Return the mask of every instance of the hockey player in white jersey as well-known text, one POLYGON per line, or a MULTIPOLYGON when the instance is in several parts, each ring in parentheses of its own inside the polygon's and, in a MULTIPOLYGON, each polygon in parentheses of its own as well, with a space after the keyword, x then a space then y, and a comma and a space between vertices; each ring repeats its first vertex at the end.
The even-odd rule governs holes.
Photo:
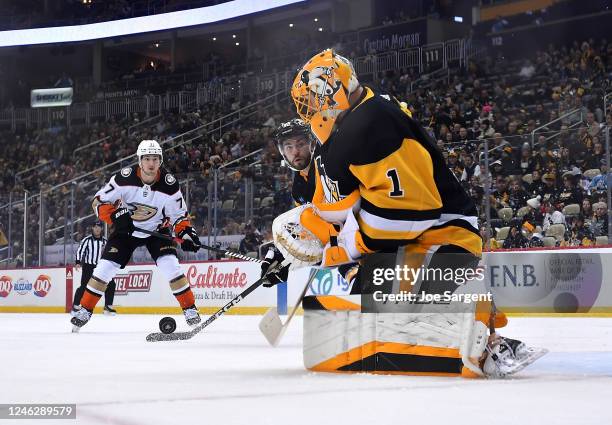
POLYGON ((137 151, 138 165, 125 168, 113 175, 108 183, 96 193, 92 205, 97 216, 107 223, 113 225, 113 229, 100 260, 93 272, 81 301, 81 308, 71 320, 73 331, 77 331, 90 320, 95 306, 118 271, 128 263, 134 250, 140 246, 146 246, 157 266, 169 282, 170 287, 183 311, 188 325, 193 326, 201 321, 190 286, 180 267, 175 246, 173 242, 136 231, 136 227, 169 234, 173 230, 177 236, 185 241, 180 245, 183 250, 196 252, 201 246, 197 233, 190 223, 186 205, 176 178, 161 167, 163 160, 162 148, 155 140, 144 140, 139 145, 137 151))

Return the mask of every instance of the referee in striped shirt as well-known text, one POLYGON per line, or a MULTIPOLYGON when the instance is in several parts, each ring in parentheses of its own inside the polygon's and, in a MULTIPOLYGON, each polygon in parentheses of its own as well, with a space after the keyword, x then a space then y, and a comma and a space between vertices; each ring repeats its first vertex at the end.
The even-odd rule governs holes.
MULTIPOLYGON (((85 237, 81 242, 77 251, 75 265, 76 270, 82 266, 81 284, 76 290, 72 309, 73 313, 80 309, 80 302, 87 285, 100 258, 107 240, 102 235, 103 225, 101 221, 96 221, 92 226, 92 234, 85 237)), ((116 286, 114 280, 111 280, 105 292, 105 300, 104 313, 113 315, 117 313, 113 308, 113 302, 116 286)))

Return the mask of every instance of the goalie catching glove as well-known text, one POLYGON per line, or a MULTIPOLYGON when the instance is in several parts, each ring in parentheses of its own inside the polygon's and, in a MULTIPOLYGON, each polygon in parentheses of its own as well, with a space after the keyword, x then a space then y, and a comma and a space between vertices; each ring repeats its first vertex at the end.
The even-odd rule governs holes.
POLYGON ((302 224, 300 217, 304 211, 312 207, 309 205, 303 205, 292 209, 280 215, 274 219, 272 226, 273 237, 275 246, 283 257, 291 262, 290 268, 293 269, 317 264, 321 262, 323 251, 323 245, 318 237, 302 224))
POLYGON ((178 233, 178 237, 182 239, 181 248, 183 251, 196 252, 200 249, 202 245, 200 241, 197 233, 193 227, 188 226, 184 229, 178 233))

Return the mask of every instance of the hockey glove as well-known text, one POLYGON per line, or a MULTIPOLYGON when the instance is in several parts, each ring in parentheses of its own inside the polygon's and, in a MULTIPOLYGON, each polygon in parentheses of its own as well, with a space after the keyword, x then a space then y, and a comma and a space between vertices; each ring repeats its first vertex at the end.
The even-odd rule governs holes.
POLYGON ((270 267, 274 262, 281 263, 284 259, 283 255, 272 245, 268 250, 264 259, 261 265, 261 269, 260 278, 265 276, 267 272, 270 267))
POLYGON ((133 233, 135 229, 131 215, 130 211, 126 208, 120 208, 111 214, 111 219, 116 233, 125 233, 129 235, 133 233))
POLYGON ((184 251, 197 252, 201 247, 201 243, 197 233, 193 227, 187 227, 179 233, 178 237, 182 239, 181 248, 184 251))
POLYGON ((280 269, 266 274, 265 277, 267 281, 263 286, 269 288, 274 286, 280 283, 287 281, 290 264, 285 266, 280 269))

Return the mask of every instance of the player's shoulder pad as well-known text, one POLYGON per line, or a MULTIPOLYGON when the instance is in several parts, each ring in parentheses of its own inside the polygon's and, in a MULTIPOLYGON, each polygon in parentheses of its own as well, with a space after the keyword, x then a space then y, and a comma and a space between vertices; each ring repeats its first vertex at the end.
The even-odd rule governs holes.
POLYGON ((179 191, 180 187, 178 181, 175 176, 171 173, 167 171, 162 169, 160 172, 160 179, 153 185, 152 189, 169 195, 173 195, 179 191))
POLYGON ((392 96, 374 91, 372 96, 364 101, 346 116, 342 122, 334 142, 344 147, 340 156, 345 157, 352 165, 365 164, 377 161, 387 156, 399 148, 405 138, 416 138, 404 121, 410 120, 409 116, 403 112, 399 104, 392 96))
POLYGON ((113 175, 116 184, 120 186, 142 186, 142 182, 137 175, 137 169, 136 165, 131 167, 125 167, 113 175))

